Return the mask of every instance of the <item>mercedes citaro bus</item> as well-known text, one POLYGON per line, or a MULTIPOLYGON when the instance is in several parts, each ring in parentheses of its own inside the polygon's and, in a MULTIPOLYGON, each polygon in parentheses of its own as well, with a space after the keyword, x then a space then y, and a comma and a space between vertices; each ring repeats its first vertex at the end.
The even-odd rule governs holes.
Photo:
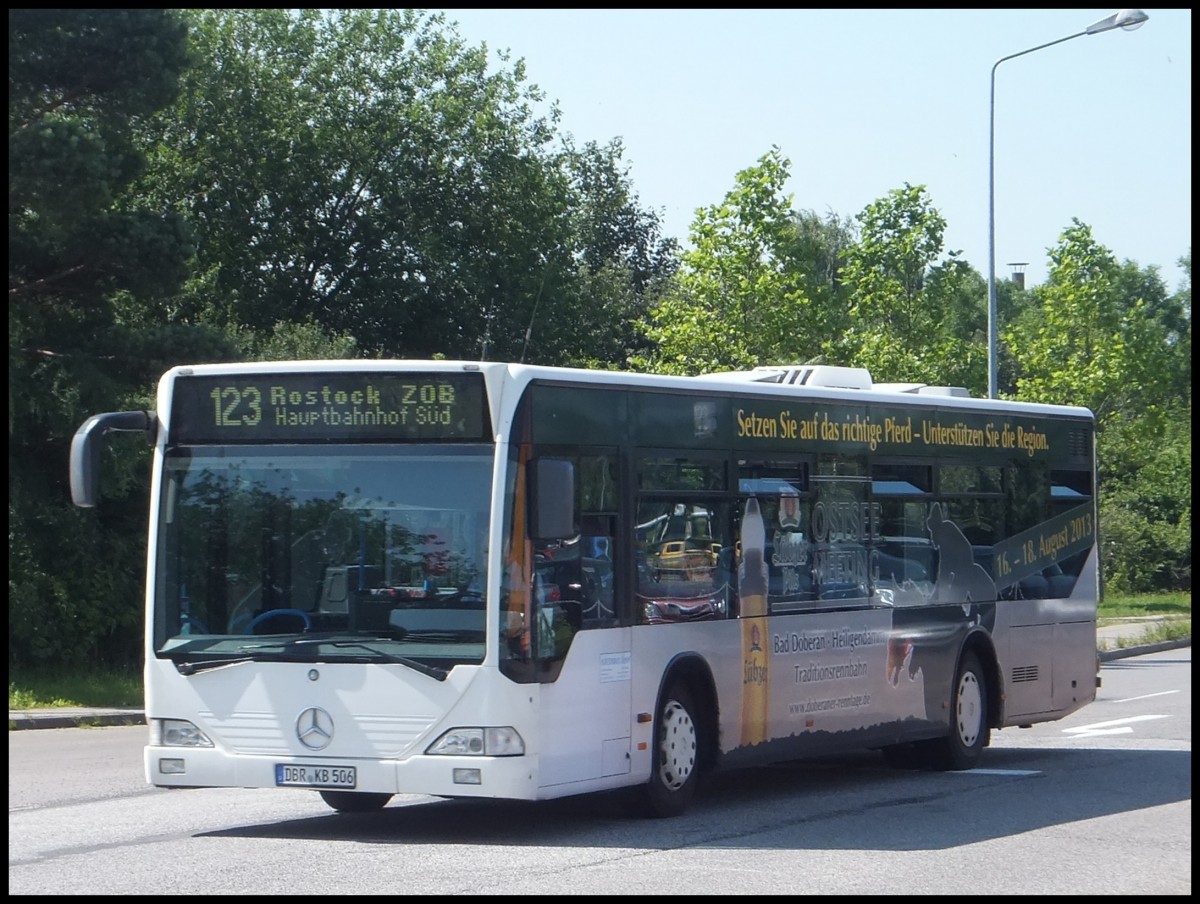
POLYGON ((961 769, 976 765, 994 730, 1058 719, 1093 700, 1097 683, 1095 628, 1098 582, 1094 417, 1087 409, 974 398, 957 388, 875 383, 864 369, 768 366, 745 372, 681 377, 477 362, 371 360, 179 366, 162 376, 155 410, 95 414, 75 434, 70 461, 73 498, 82 507, 98 504, 102 438, 112 431, 140 431, 153 446, 145 606, 146 776, 154 786, 309 789, 340 811, 377 810, 398 793, 536 800, 623 788, 651 816, 680 814, 705 771, 872 749, 895 765, 961 769))

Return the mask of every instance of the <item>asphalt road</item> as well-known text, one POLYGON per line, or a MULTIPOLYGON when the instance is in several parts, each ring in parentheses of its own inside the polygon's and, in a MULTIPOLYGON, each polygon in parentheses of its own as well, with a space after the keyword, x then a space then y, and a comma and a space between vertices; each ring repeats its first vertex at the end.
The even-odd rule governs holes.
POLYGON ((9 894, 757 894, 1191 894, 1191 652, 1187 648, 1108 660, 1096 701, 1061 721, 995 732, 981 768, 956 774, 889 770, 874 753, 724 774, 712 781, 691 810, 675 820, 630 820, 614 798, 598 796, 538 803, 449 800, 400 794, 380 813, 351 816, 332 813, 311 791, 216 789, 169 791, 148 787, 140 771, 145 726, 10 733, 9 894))

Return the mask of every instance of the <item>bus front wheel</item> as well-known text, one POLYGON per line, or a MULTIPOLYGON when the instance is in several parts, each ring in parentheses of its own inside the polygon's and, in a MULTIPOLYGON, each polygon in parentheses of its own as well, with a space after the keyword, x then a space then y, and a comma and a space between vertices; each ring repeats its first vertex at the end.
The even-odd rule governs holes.
POLYGON ((392 794, 382 793, 356 792, 332 790, 319 792, 325 803, 335 810, 345 813, 354 813, 373 812, 381 809, 391 800, 392 794))
POLYGON ((651 775, 649 781, 641 790, 640 812, 644 815, 657 818, 678 816, 686 810, 695 795, 701 772, 699 755, 701 738, 694 699, 687 685, 678 682, 671 685, 663 696, 655 719, 651 775))

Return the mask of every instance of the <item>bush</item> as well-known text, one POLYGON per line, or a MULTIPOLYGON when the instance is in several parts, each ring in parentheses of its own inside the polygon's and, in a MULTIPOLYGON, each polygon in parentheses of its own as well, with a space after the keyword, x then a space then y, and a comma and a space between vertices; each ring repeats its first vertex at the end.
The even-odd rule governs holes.
POLYGON ((1116 592, 1137 592, 1190 591, 1191 556, 1190 533, 1190 513, 1178 523, 1151 519, 1139 511, 1122 505, 1119 501, 1102 499, 1100 509, 1102 563, 1106 589, 1116 592))

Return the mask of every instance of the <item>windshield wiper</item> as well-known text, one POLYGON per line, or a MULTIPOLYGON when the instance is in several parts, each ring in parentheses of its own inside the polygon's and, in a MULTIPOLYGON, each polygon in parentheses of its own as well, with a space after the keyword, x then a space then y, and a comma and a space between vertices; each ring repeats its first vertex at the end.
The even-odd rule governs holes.
POLYGON ((414 659, 389 653, 372 646, 371 643, 386 642, 396 639, 389 637, 374 637, 351 641, 327 641, 333 647, 360 647, 383 657, 389 662, 401 664, 441 681, 448 677, 448 670, 427 664, 414 659))
POLYGON ((239 650, 256 650, 270 646, 297 647, 323 644, 339 648, 350 647, 357 647, 367 650, 391 663, 400 664, 441 681, 447 677, 448 670, 427 664, 417 660, 387 652, 370 645, 374 643, 388 642, 398 639, 394 637, 367 637, 362 639, 348 640, 336 640, 329 638, 299 638, 267 644, 248 644, 240 646, 239 650))
POLYGON ((190 662, 173 661, 180 674, 187 675, 231 665, 239 664, 254 661, 254 656, 240 656, 228 658, 190 662))
POLYGON ((461 629, 431 629, 416 629, 408 631, 404 638, 406 642, 417 644, 447 644, 484 643, 484 632, 461 629))

